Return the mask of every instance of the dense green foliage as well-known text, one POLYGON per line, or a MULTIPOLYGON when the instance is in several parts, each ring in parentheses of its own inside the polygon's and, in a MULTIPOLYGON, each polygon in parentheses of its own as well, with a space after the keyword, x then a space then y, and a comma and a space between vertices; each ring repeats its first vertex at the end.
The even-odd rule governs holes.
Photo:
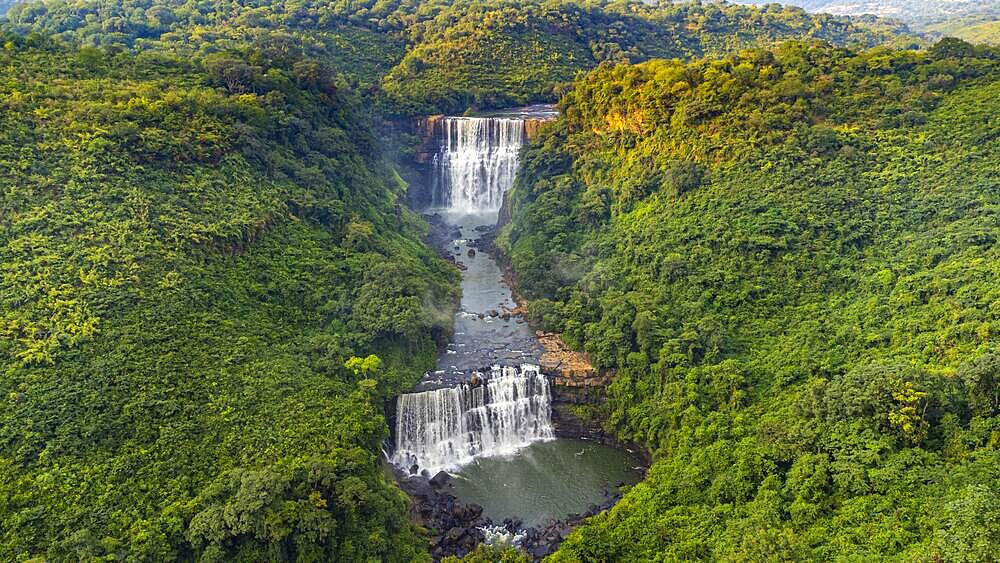
POLYGON ((492 546, 480 544, 470 553, 460 559, 454 556, 443 558, 442 563, 529 563, 533 560, 526 555, 523 551, 511 546, 492 546))
POLYGON ((421 40, 382 82, 395 111, 428 112, 436 108, 459 110, 469 106, 511 105, 552 98, 553 89, 573 79, 578 71, 588 69, 601 62, 636 62, 654 58, 688 58, 791 38, 814 37, 843 44, 871 45, 888 40, 892 33, 855 25, 847 20, 826 15, 811 16, 798 9, 780 7, 752 8, 731 5, 669 4, 657 8, 638 2, 580 4, 564 2, 509 2, 493 3, 459 2, 422 31, 421 40), (445 17, 446 27, 438 24, 445 17))
POLYGON ((543 131, 527 153, 513 196, 513 220, 498 242, 510 255, 531 302, 531 317, 589 352, 600 367, 617 370, 605 409, 610 430, 651 447, 656 459, 647 480, 633 488, 617 506, 574 531, 555 561, 716 559, 761 561, 900 558, 916 560, 989 561, 1000 549, 1000 283, 1000 53, 948 39, 926 52, 852 51, 805 42, 687 63, 662 61, 603 67, 580 79, 561 104, 563 118, 543 131))
POLYGON ((43 32, 69 42, 90 46, 113 46, 207 55, 252 42, 260 48, 275 51, 300 49, 375 96, 382 113, 413 115, 444 111, 461 112, 470 107, 493 107, 554 99, 554 89, 602 61, 640 61, 655 57, 688 58, 792 38, 816 38, 842 44, 871 46, 891 39, 903 29, 881 26, 873 21, 862 26, 842 17, 806 14, 803 10, 775 5, 759 8, 722 4, 669 4, 657 8, 638 1, 496 0, 353 2, 177 2, 173 0, 133 0, 110 4, 102 0, 69 0, 28 3, 14 7, 9 15, 17 30, 43 32))
POLYGON ((458 272, 418 242, 426 226, 399 204, 404 188, 386 165, 351 96, 297 54, 258 51, 248 58, 234 52, 200 63, 167 56, 57 47, 42 39, 6 36, 0 56, 0 370, 0 560, 40 556, 52 560, 103 558, 144 560, 191 559, 409 560, 427 555, 406 519, 406 497, 382 475, 376 456, 388 432, 381 410, 384 400, 410 385, 434 362, 436 336, 448 332, 458 272))
MULTIPOLYGON (((658 456, 648 480, 572 536, 556 559, 726 558, 756 560, 894 556, 978 562, 997 552, 1000 429, 999 287, 998 53, 950 40, 926 53, 848 50, 807 42, 682 63, 797 37, 859 47, 910 40, 899 28, 771 6, 549 1, 221 2, 58 0, 15 6, 0 50, 0 559, 423 560, 428 553, 407 519, 407 499, 382 474, 376 456, 388 432, 380 407, 432 365, 437 344, 449 330, 458 274, 419 242, 426 226, 401 204, 405 187, 366 124, 369 111, 396 116, 543 101, 565 91, 564 116, 529 149, 514 197, 515 220, 500 239, 532 298, 531 316, 618 373, 603 412, 619 437, 648 444, 658 456)), ((470 559, 520 560, 519 553, 482 547, 470 559)))

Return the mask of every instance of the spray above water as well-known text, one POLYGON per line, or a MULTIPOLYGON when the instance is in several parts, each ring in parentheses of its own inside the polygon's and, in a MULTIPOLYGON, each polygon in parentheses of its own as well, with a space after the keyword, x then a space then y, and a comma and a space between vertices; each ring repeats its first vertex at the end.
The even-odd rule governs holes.
POLYGON ((478 528, 483 532, 484 538, 483 543, 485 544, 502 548, 511 547, 519 547, 527 536, 525 530, 511 531, 500 525, 492 525, 478 528))
POLYGON ((416 474, 425 470, 431 475, 442 470, 454 470, 478 457, 510 454, 534 442, 554 438, 551 416, 551 400, 548 381, 537 366, 525 364, 519 368, 494 366, 489 375, 475 373, 482 382, 477 385, 465 384, 455 387, 401 395, 398 399, 395 450, 390 461, 405 471, 416 474))

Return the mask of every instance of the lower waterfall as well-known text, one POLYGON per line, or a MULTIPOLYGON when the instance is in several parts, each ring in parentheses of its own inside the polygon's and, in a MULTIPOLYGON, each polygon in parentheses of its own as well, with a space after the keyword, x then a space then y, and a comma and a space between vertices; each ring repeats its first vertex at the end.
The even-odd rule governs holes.
POLYGON ((392 463, 411 474, 426 470, 432 475, 441 470, 455 469, 480 456, 508 454, 533 442, 554 438, 551 416, 551 402, 548 382, 537 366, 525 364, 518 368, 509 366, 493 366, 490 374, 474 374, 482 381, 478 385, 466 384, 455 387, 402 395, 398 398, 395 449, 391 459, 392 463))

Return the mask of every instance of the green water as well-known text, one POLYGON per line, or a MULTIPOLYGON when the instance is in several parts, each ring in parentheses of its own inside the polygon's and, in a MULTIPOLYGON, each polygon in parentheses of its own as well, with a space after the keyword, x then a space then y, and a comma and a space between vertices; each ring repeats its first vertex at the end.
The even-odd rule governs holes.
POLYGON ((479 458, 453 475, 452 493, 463 502, 480 504, 484 509, 484 515, 498 522, 509 517, 520 518, 526 527, 543 525, 548 519, 562 519, 572 513, 585 512, 590 504, 600 504, 608 498, 603 491, 613 491, 620 482, 634 484, 642 478, 643 471, 638 460, 624 451, 581 440, 559 439, 533 444, 510 456, 479 458))

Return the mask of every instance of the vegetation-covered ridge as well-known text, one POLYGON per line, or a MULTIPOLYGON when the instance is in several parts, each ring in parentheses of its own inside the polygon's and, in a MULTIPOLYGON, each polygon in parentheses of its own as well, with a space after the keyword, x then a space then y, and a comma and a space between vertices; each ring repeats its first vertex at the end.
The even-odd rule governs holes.
POLYGON ((574 531, 554 561, 879 559, 989 561, 1000 551, 1000 352, 1000 245, 1000 52, 947 39, 926 52, 875 50, 857 52, 803 41, 686 63, 665 61, 603 66, 581 79, 561 102, 562 118, 542 131, 526 154, 513 195, 513 221, 497 240, 510 256, 531 304, 531 318, 587 352, 601 367, 617 369, 605 409, 609 430, 652 447, 657 456, 647 480, 631 489, 618 505, 574 531))
MULTIPOLYGON (((809 11, 846 15, 859 15, 869 14, 877 16, 896 19, 925 28, 929 25, 967 17, 977 17, 1000 14, 1000 0, 787 0, 789 4, 799 6, 809 11)), ((751 0, 733 0, 737 3, 761 3, 751 0)))
POLYGON ((560 85, 602 62, 638 62, 652 58, 689 58, 796 38, 816 38, 843 45, 871 46, 893 40, 906 28, 886 26, 872 19, 861 23, 842 17, 808 14, 801 9, 771 5, 762 8, 711 3, 688 3, 653 6, 639 1, 515 0, 398 0, 387 2, 366 1, 346 3, 213 1, 196 3, 171 0, 133 0, 111 3, 101 0, 61 0, 20 4, 11 9, 9 18, 19 32, 43 32, 74 44, 149 49, 207 56, 250 42, 264 48, 301 50, 373 95, 384 114, 411 115, 464 111, 469 107, 498 107, 553 99, 560 85))
POLYGON ((959 18, 951 19, 925 27, 928 32, 961 39, 973 43, 985 43, 993 45, 1000 44, 1000 7, 998 7, 993 16, 959 18))
POLYGON ((0 560, 136 559, 410 561, 428 555, 406 519, 406 497, 382 475, 376 456, 388 432, 381 410, 385 399, 412 385, 435 357, 434 335, 448 332, 458 272, 419 242, 426 226, 400 204, 404 187, 380 155, 351 94, 330 80, 298 52, 260 49, 203 62, 161 54, 62 48, 36 36, 3 35, 0 45, 0 363, 0 560))

